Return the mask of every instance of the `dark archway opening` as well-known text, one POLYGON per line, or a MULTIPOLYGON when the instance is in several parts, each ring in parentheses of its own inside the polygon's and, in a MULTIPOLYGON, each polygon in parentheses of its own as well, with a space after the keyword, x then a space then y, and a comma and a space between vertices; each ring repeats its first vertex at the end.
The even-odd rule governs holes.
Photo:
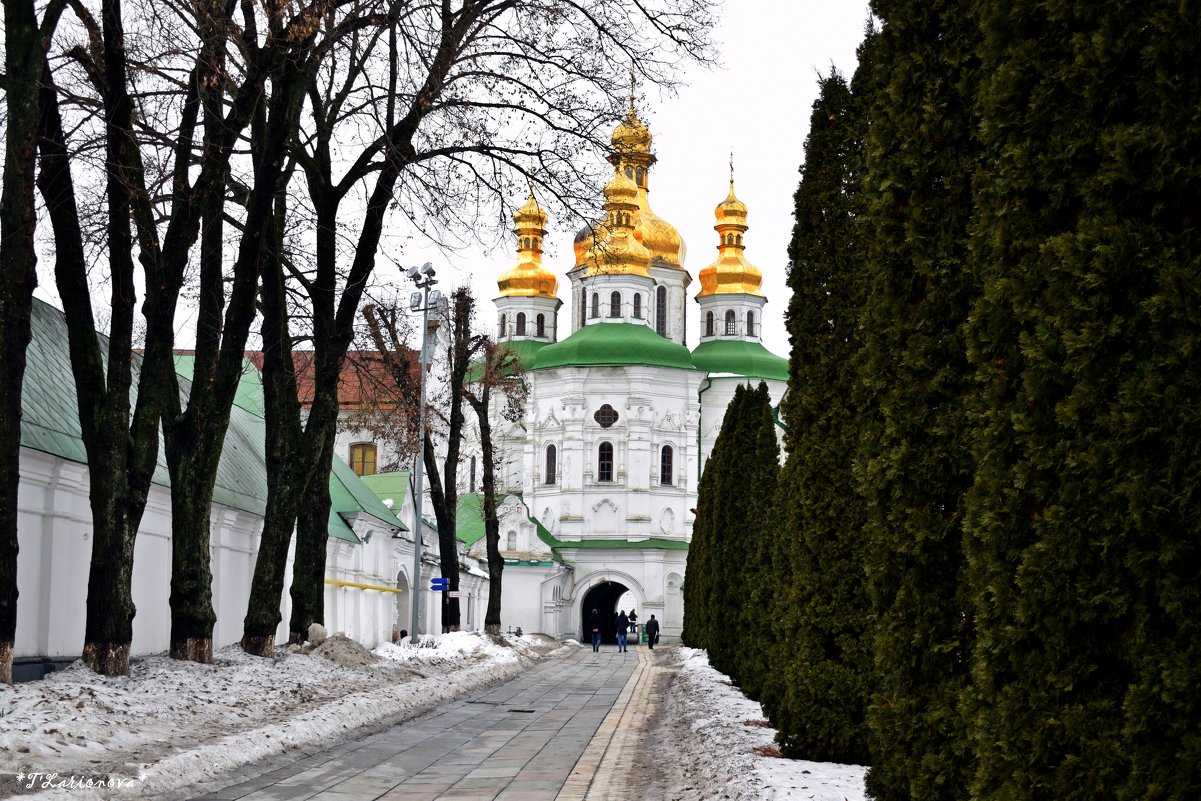
POLYGON ((588 621, 593 609, 598 610, 602 623, 602 643, 616 645, 616 631, 617 601, 629 590, 626 586, 617 582, 605 581, 587 591, 582 599, 580 625, 581 643, 591 644, 591 634, 588 621))

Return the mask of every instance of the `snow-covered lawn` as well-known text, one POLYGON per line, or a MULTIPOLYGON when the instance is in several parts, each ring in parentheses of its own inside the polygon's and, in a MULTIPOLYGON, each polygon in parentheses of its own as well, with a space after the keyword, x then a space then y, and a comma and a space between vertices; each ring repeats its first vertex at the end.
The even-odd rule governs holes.
POLYGON ((679 704, 683 723, 689 730, 678 741, 680 766, 687 780, 676 798, 726 798, 758 801, 770 799, 806 801, 864 801, 864 766, 782 759, 769 754, 778 753, 774 746, 775 730, 768 726, 759 703, 748 699, 730 684, 729 678, 710 667, 706 652, 682 647, 674 651, 680 665, 679 675, 673 685, 668 703, 679 704), (713 787, 723 787, 719 796, 712 792, 713 787))
MULTIPOLYGON (((347 639, 335 636, 306 654, 279 649, 274 660, 247 656, 236 645, 217 652, 213 665, 198 665, 157 656, 136 660, 130 678, 104 678, 77 664, 37 682, 0 687, 0 797, 94 799, 187 797, 182 788, 202 784, 215 790, 211 778, 264 758, 319 751, 359 734, 407 719, 479 687, 502 681, 530 667, 532 659, 581 645, 536 636, 506 637, 501 645, 477 634, 462 632, 423 639, 420 645, 383 645, 372 654, 347 639)), ((759 705, 746 699, 724 676, 710 668, 704 651, 664 649, 680 666, 677 678, 658 700, 670 706, 668 724, 646 733, 665 741, 646 745, 660 765, 669 764, 680 787, 674 798, 793 799, 800 801, 863 801, 863 767, 784 760, 770 756, 774 731, 765 725, 759 705)))

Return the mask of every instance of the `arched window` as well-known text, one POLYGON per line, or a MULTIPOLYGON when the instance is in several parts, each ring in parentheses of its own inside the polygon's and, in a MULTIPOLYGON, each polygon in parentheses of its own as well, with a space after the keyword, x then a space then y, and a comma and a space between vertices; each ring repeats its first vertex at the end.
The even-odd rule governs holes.
POLYGON ((754 310, 748 310, 746 316, 746 336, 754 336, 754 310))
POLYGON ((599 318, 599 296, 597 293, 593 293, 591 297, 591 318, 599 318))
POLYGON ((476 482, 477 460, 477 456, 472 456, 470 462, 469 491, 473 493, 476 491, 476 482))
POLYGON ((660 484, 666 486, 670 486, 674 484, 673 477, 673 448, 669 445, 664 445, 661 452, 660 473, 660 484))
POLYGON ((545 462, 545 477, 544 482, 547 484, 556 484, 557 462, 557 450, 555 445, 551 444, 546 447, 545 462))
POLYGON ((579 327, 582 328, 586 325, 586 305, 586 293, 581 290, 578 297, 578 302, 576 305, 579 311, 579 327))
POLYGON ((356 474, 362 476, 376 474, 376 446, 372 443, 355 443, 350 446, 350 465, 356 474))
POLYGON ((661 286, 656 289, 656 309, 655 313, 656 321, 656 332, 662 336, 666 336, 667 321, 667 292, 666 287, 661 286))
POLYGON ((615 291, 611 293, 610 299, 609 318, 616 318, 621 316, 621 296, 620 292, 615 291))
POLYGON ((545 337, 545 314, 538 314, 536 320, 536 336, 541 337, 545 337))
POLYGON ((598 451, 597 480, 601 482, 613 482, 613 445, 608 442, 602 442, 599 446, 598 451))
POLYGON ((725 335, 730 336, 735 335, 736 317, 733 310, 727 310, 725 317, 725 335))
POLYGON ((500 335, 503 339, 503 337, 507 336, 507 316, 501 313, 500 318, 499 326, 500 330, 500 335))
POLYGON ((714 336, 714 316, 712 311, 708 311, 706 317, 705 336, 714 336))
POLYGON ((726 245, 734 245, 734 236, 731 232, 726 235, 726 245))
POLYGON ((642 319, 642 302, 640 293, 635 293, 633 297, 633 315, 634 319, 642 319))
POLYGON ((516 336, 525 336, 526 332, 526 316, 524 312, 518 312, 516 319, 516 336))

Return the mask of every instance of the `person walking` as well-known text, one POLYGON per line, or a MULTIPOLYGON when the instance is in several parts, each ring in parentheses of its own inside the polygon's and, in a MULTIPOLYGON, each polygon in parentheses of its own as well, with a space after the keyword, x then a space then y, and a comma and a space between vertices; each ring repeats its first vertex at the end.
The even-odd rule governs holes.
POLYGON ((652 650, 659 637, 660 624, 656 619, 653 613, 644 627, 647 634, 648 645, 652 650))
POLYGON ((623 653, 627 652, 627 638, 629 626, 629 620, 624 611, 620 611, 616 623, 616 631, 618 650, 623 653))
POLYGON ((601 618, 597 609, 594 608, 588 620, 588 627, 591 632, 592 640, 593 652, 599 652, 599 648, 601 639, 601 618))
MULTIPOLYGON (((630 633, 637 635, 637 621, 638 617, 635 609, 632 608, 628 615, 630 633)), ((635 637, 636 643, 637 641, 637 637, 635 637)))

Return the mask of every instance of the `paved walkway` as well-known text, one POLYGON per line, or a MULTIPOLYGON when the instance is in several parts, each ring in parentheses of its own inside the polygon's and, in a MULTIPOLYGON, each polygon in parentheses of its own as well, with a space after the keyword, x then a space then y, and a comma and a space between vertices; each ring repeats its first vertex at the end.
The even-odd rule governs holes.
POLYGON ((406 801, 519 799, 523 801, 616 801, 640 798, 634 761, 651 707, 649 700, 659 652, 637 647, 622 655, 609 645, 599 655, 586 648, 569 657, 552 659, 501 685, 485 689, 388 730, 344 744, 204 797, 205 801, 406 801))

